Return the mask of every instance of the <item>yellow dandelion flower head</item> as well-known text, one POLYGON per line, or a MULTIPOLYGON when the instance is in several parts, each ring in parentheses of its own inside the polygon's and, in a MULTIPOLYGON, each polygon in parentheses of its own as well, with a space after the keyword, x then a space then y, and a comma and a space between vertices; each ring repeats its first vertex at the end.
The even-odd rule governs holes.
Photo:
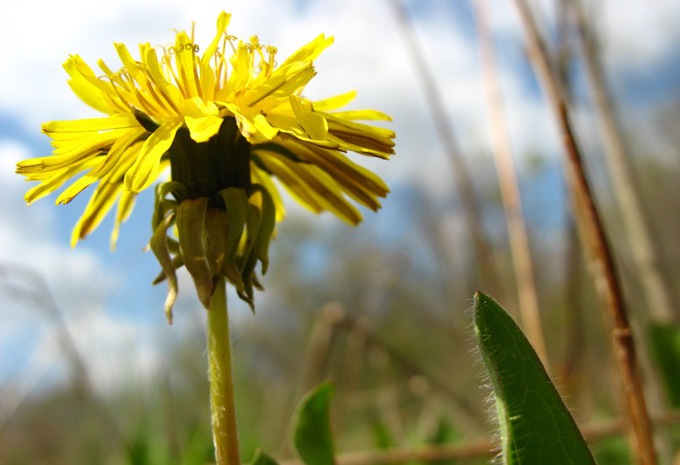
MULTIPOLYGON (((105 117, 44 123, 42 131, 51 138, 53 154, 19 162, 16 171, 38 184, 25 194, 28 204, 51 193, 73 180, 57 197, 56 204, 65 204, 91 185, 95 185, 90 201, 73 231, 72 244, 90 234, 117 203, 112 241, 115 245, 120 225, 131 214, 136 194, 152 185, 169 166, 171 182, 183 184, 185 188, 171 191, 176 198, 180 190, 186 198, 209 197, 214 204, 226 188, 244 188, 250 196, 254 184, 272 200, 278 221, 285 211, 276 184, 283 186, 297 201, 314 212, 328 210, 352 225, 360 222, 362 217, 352 201, 376 211, 380 206, 378 198, 387 195, 388 187, 375 175, 347 158, 347 151, 387 159, 393 152, 393 131, 358 121, 389 120, 389 116, 374 110, 341 111, 354 97, 355 91, 315 102, 301 95, 307 83, 315 76, 314 61, 334 40, 321 34, 280 63, 276 62, 276 47, 263 45, 255 35, 245 42, 227 33, 231 15, 223 12, 218 16, 215 36, 205 48, 194 42, 194 32, 176 31, 175 42, 161 47, 140 43, 138 59, 121 42, 114 45, 123 66, 115 72, 100 59, 96 72, 79 55, 71 55, 64 65, 74 94, 105 117)), ((154 225, 164 222, 160 216, 154 225)))

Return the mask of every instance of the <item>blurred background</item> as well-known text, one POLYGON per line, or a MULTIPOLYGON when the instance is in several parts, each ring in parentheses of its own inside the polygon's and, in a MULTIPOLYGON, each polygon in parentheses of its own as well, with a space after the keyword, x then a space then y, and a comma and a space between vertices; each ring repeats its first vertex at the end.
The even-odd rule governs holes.
MULTIPOLYGON (((386 181, 392 190, 379 213, 365 212, 365 222, 353 229, 328 214, 316 216, 287 201, 288 214, 272 246, 272 265, 256 298, 257 315, 230 293, 240 432, 244 460, 260 446, 277 458, 289 458, 290 417, 303 392, 329 376, 337 385, 334 420, 339 453, 440 444, 461 448, 460 455, 437 463, 485 463, 485 440, 493 435, 481 366, 472 348, 469 309, 476 289, 494 296, 520 321, 533 326, 529 335, 549 362, 549 369, 579 422, 589 425, 599 463, 626 463, 625 436, 616 433, 621 410, 607 330, 572 219, 557 125, 528 59, 524 30, 512 0, 328 0, 191 2, 144 0, 111 2, 0 0, 0 307, 0 464, 203 464, 212 461, 203 312, 184 273, 173 326, 167 324, 162 310, 167 288, 150 284, 159 271, 154 257, 143 250, 150 236, 151 191, 142 193, 131 218, 122 228, 116 252, 109 251, 110 219, 72 251, 69 246, 70 231, 86 205, 86 194, 66 206, 54 207, 54 196, 26 208, 22 195, 31 186, 13 172, 17 160, 50 154, 49 140, 39 132, 41 122, 98 116, 71 93, 61 64, 73 53, 92 65, 101 57, 112 69, 119 66, 112 42, 163 44, 174 39, 173 29, 189 29, 194 20, 199 44, 211 39, 219 10, 233 13, 229 33, 278 46, 280 61, 322 31, 336 39, 316 62, 318 74, 304 92, 312 101, 354 89, 359 93, 351 108, 376 108, 394 117, 387 126, 397 132, 397 155, 390 161, 358 159, 386 181), (520 235, 509 234, 507 211, 513 212, 513 185, 521 200, 520 235), (493 151, 499 139, 512 160, 515 178, 493 151), (485 45, 493 48, 496 73, 482 58, 485 45), (490 107, 487 93, 495 81, 501 97, 490 107), (531 269, 516 266, 519 255, 529 252, 531 269)), ((642 332, 654 321, 677 321, 680 284, 680 182, 680 2, 540 0, 529 3, 558 75, 624 285, 628 307, 642 332)), ((663 413, 669 401, 650 380, 655 413, 663 413)))

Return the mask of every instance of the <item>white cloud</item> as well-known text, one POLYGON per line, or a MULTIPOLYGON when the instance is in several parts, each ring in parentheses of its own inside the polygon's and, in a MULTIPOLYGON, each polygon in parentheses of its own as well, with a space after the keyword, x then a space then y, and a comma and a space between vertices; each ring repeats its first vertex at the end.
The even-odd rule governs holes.
MULTIPOLYGON (((98 306, 111 291, 115 282, 120 279, 114 272, 102 272, 105 267, 100 258, 91 251, 84 248, 71 250, 67 244, 54 241, 52 232, 57 229, 56 217, 53 206, 46 202, 27 208, 22 197, 26 185, 20 177, 14 174, 14 167, 17 161, 31 156, 29 149, 20 142, 0 141, 0 196, 3 200, 3 206, 0 212, 0 265, 4 273, 0 277, 0 290, 4 298, 0 318, 4 322, 0 327, 0 353, 30 354, 32 346, 45 338, 53 326, 55 315, 51 310, 56 306, 68 320, 86 310, 98 306), (26 334, 33 337, 18 337, 26 334)), ((0 372, 7 377, 7 372, 21 370, 26 360, 15 357, 5 358, 6 367, 0 372)))
MULTIPOLYGON (((13 172, 17 161, 33 156, 26 146, 16 141, 0 141, 0 195, 3 199, 3 208, 0 212, 0 260, 22 264, 23 266, 39 268, 52 275, 55 281, 51 283, 58 292, 66 281, 92 280, 101 264, 95 255, 83 248, 72 250, 66 244, 58 245, 52 241, 50 231, 56 230, 56 216, 50 202, 39 202, 27 208, 23 200, 24 189, 29 185, 13 172)), ((98 281, 105 291, 106 286, 103 278, 97 277, 98 281)))
POLYGON ((596 21, 596 25, 605 28, 605 37, 603 46, 605 55, 610 65, 615 67, 614 72, 623 70, 642 69, 646 66, 654 66, 677 53, 677 45, 680 40, 680 32, 677 27, 680 16, 680 3, 673 0, 656 0, 652 2, 642 3, 633 0, 617 1, 610 0, 604 4, 603 10, 599 16, 601 23, 596 21))

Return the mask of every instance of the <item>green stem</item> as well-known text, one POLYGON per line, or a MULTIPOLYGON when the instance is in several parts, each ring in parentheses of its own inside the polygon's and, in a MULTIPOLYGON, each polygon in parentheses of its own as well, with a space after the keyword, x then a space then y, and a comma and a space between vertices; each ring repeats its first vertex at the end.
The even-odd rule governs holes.
POLYGON ((226 285, 224 277, 220 277, 216 285, 208 313, 207 326, 212 425, 216 459, 216 465, 241 465, 240 461, 236 423, 229 329, 226 294, 226 285))

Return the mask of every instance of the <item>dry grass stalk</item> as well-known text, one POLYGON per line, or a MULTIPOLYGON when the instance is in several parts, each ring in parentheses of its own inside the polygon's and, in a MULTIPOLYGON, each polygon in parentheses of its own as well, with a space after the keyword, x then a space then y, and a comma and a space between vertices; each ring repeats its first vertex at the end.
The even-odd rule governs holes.
POLYGON ((625 227, 623 232, 627 237, 630 253, 646 299, 648 312, 657 321, 668 322, 678 319, 673 310, 672 300, 659 265, 660 261, 658 252, 648 226, 640 196, 637 191, 630 164, 630 155, 624 142, 613 105, 605 83, 604 71, 596 53, 591 34, 582 8, 576 0, 569 0, 578 35, 585 70, 601 132, 606 160, 612 180, 613 192, 625 227))
POLYGON ((523 0, 514 0, 526 34, 529 56, 536 73, 554 113, 563 140, 568 183, 576 203, 577 221, 591 258, 594 277, 603 300, 605 311, 611 324, 611 333, 615 356, 619 367, 633 441, 632 452, 637 462, 643 465, 653 465, 657 463, 652 436, 652 431, 647 410, 632 332, 624 305, 622 292, 616 273, 612 255, 598 210, 595 205, 592 194, 584 169, 581 157, 571 125, 568 111, 560 84, 553 74, 548 56, 528 6, 523 0))
POLYGON ((542 327, 528 235, 523 213, 517 177, 515 171, 508 133, 503 112, 503 102, 494 53, 488 15, 488 4, 483 0, 475 0, 474 4, 481 58, 483 81, 486 91, 493 149, 508 229, 509 241, 519 301, 519 306, 522 326, 547 371, 549 364, 542 327))
POLYGON ((485 286, 500 290, 500 282, 494 262, 491 248, 482 224, 480 209, 475 193, 472 178, 466 165, 463 155, 451 130, 452 124, 443 105, 443 99, 430 68, 424 58, 424 53, 419 49, 409 17, 401 0, 389 0, 388 4, 392 7, 400 30, 419 80, 424 91, 428 108, 432 115, 433 123, 451 163, 454 182, 463 208, 463 212, 484 280, 485 286))

